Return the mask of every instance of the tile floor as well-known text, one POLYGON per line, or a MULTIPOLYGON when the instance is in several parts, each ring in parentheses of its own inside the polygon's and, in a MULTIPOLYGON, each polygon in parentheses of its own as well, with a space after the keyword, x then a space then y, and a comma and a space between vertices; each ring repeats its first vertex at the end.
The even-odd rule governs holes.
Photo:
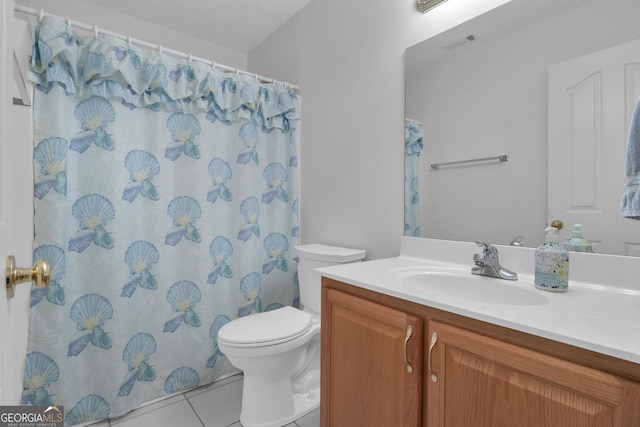
MULTIPOLYGON (((241 406, 242 382, 242 375, 236 375, 208 385, 146 405, 124 416, 92 424, 90 427, 241 427, 239 420, 241 406)), ((286 427, 320 427, 319 409, 316 410, 296 421, 286 427)))

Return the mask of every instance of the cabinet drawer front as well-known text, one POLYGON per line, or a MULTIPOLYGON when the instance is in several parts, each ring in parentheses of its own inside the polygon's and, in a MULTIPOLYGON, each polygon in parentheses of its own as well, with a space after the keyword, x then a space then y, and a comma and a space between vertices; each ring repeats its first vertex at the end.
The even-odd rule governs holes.
POLYGON ((429 383, 429 404, 431 425, 446 426, 456 426, 473 419, 477 426, 507 425, 528 426, 614 426, 622 402, 623 384, 619 378, 582 366, 438 322, 429 322, 429 333, 438 335, 438 341, 431 356, 434 371, 438 373, 438 381, 429 383))

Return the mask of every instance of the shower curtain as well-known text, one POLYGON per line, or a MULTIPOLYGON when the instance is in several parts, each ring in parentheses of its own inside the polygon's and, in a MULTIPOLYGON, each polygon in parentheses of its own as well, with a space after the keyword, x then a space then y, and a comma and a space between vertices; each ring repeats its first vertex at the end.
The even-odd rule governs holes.
POLYGON ((298 242, 298 201, 296 133, 300 102, 293 89, 281 83, 265 84, 243 74, 224 72, 194 61, 183 61, 128 45, 126 41, 107 37, 81 37, 60 18, 47 17, 31 22, 34 38, 31 78, 37 85, 34 103, 34 179, 35 226, 34 259, 44 258, 51 264, 51 284, 44 290, 32 288, 29 339, 22 404, 65 406, 67 425, 119 416, 152 399, 203 385, 235 370, 217 347, 217 330, 233 318, 297 303, 298 291, 294 247, 298 242))
POLYGON ((405 236, 420 237, 420 233, 421 215, 419 193, 420 169, 420 163, 423 146, 423 132, 421 123, 411 119, 405 119, 405 221, 404 232, 405 236))

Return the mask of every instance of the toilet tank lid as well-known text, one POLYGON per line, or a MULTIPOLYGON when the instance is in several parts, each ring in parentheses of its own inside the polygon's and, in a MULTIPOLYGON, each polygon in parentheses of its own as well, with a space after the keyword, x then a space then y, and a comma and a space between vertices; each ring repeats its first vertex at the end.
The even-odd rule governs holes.
POLYGON ((345 263, 363 259, 367 255, 365 250, 340 247, 321 244, 307 244, 295 246, 296 251, 298 256, 305 259, 336 263, 345 263))

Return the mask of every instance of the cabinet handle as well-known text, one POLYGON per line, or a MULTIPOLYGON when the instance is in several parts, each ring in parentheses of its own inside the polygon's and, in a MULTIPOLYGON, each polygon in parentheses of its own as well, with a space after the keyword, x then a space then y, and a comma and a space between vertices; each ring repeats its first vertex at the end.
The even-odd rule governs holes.
POLYGON ((438 339, 438 334, 435 332, 433 332, 431 338, 430 347, 429 345, 428 362, 428 367, 432 382, 437 383, 438 379, 437 373, 434 372, 432 368, 431 360, 432 356, 432 351, 438 339))
POLYGON ((407 366, 407 370, 408 374, 413 372, 413 368, 410 362, 408 361, 407 356, 407 347, 408 341, 412 335, 413 331, 412 325, 408 325, 406 335, 404 342, 404 362, 405 362, 407 366))

